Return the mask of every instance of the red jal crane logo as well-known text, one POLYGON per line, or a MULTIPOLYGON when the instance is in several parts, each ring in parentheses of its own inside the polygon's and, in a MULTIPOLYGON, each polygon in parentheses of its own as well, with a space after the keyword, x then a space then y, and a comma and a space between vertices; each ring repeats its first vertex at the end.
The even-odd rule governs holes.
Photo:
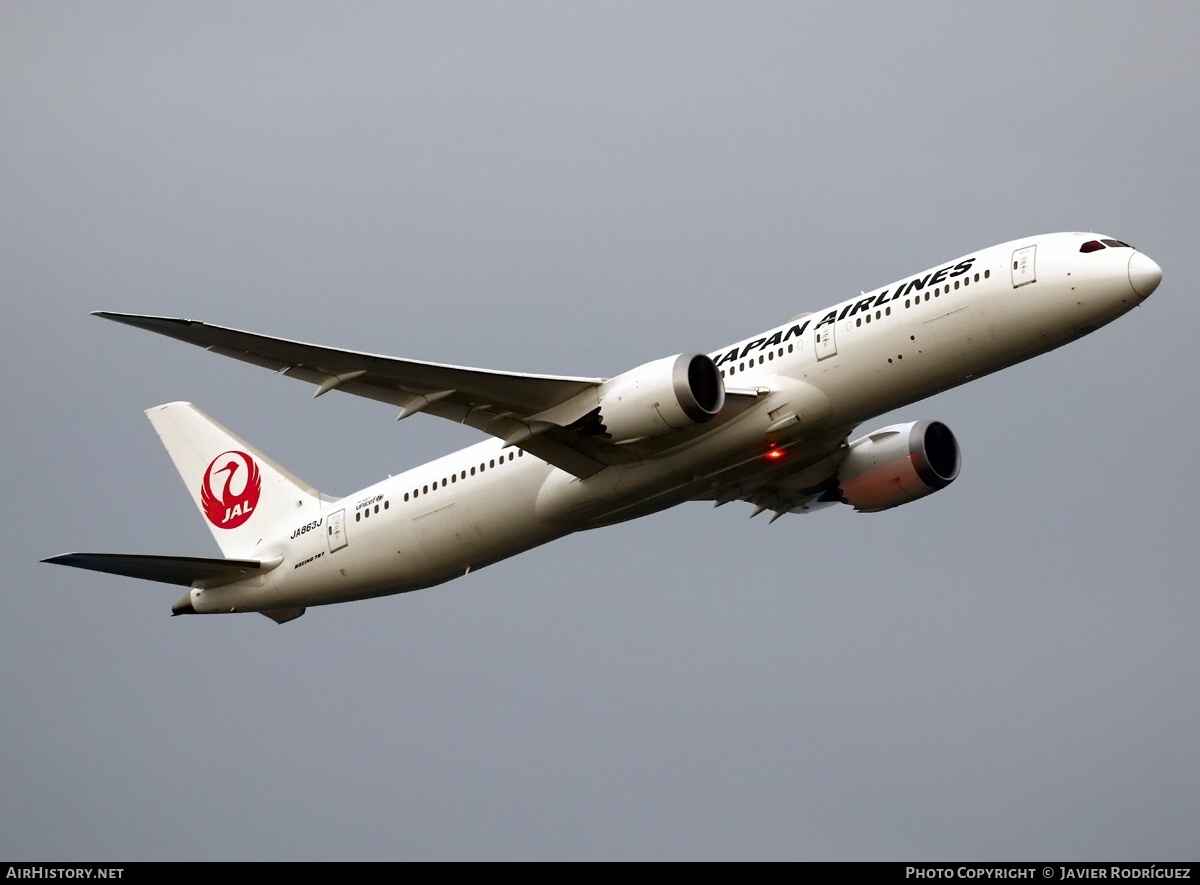
POLYGON ((232 529, 242 525, 249 519, 258 503, 261 491, 261 478, 259 469, 254 460, 245 452, 231 450, 218 455, 209 465, 202 480, 201 497, 202 507, 207 518, 214 526, 224 529, 232 529))

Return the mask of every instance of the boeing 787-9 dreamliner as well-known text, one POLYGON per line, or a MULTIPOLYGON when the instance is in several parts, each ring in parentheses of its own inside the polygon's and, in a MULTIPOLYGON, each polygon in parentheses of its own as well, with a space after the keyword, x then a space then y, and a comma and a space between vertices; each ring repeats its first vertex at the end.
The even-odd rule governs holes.
POLYGON ((159 333, 317 385, 316 396, 335 390, 391 403, 404 418, 421 412, 473 426, 492 438, 341 497, 324 495, 187 402, 167 403, 146 412, 224 555, 220 558, 86 553, 55 555, 49 562, 187 586, 173 614, 259 612, 282 624, 312 607, 428 588, 571 533, 632 519, 689 501, 746 502, 772 519, 842 503, 867 513, 906 504, 946 487, 960 474, 960 449, 951 429, 934 419, 887 426, 851 439, 855 426, 883 413, 1064 345, 1122 316, 1155 291, 1162 272, 1152 259, 1121 241, 1095 233, 1054 233, 1017 240, 967 254, 710 352, 669 355, 610 378, 532 375, 421 362, 284 340, 184 319, 99 312, 103 318, 159 333))

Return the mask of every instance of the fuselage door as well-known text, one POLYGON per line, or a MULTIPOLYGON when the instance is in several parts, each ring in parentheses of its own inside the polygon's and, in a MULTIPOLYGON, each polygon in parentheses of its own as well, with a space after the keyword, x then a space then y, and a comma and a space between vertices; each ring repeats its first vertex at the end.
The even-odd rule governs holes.
POLYGON ((345 509, 330 513, 327 519, 327 536, 330 553, 334 552, 347 546, 348 542, 345 529, 345 509))
POLYGON ((822 360, 837 354, 834 322, 814 330, 814 343, 816 359, 822 360))
POLYGON ((1036 282, 1035 258, 1036 254, 1036 245, 1031 245, 1014 251, 1012 258, 1012 283, 1014 288, 1036 282))

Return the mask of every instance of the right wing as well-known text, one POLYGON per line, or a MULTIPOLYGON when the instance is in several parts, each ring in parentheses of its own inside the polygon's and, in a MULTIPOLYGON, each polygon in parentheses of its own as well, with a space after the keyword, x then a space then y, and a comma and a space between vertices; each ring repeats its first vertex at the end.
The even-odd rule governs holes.
POLYGON ((634 463, 707 433, 747 410, 764 391, 726 389, 726 403, 717 419, 643 444, 617 445, 597 433, 595 420, 600 405, 598 390, 605 378, 534 375, 431 363, 334 348, 261 335, 187 319, 100 312, 96 316, 157 333, 318 385, 315 397, 334 389, 400 406, 400 418, 423 412, 465 424, 501 439, 581 479, 611 465, 634 463))
POLYGON ((569 427, 573 422, 584 419, 593 406, 581 401, 576 413, 555 414, 549 422, 543 414, 599 386, 606 379, 521 374, 408 360, 276 338, 186 319, 125 314, 97 311, 94 315, 197 345, 216 353, 273 370, 317 385, 316 397, 335 389, 401 407, 400 419, 422 411, 468 425, 508 441, 577 476, 588 476, 611 464, 629 460, 618 448, 569 427))

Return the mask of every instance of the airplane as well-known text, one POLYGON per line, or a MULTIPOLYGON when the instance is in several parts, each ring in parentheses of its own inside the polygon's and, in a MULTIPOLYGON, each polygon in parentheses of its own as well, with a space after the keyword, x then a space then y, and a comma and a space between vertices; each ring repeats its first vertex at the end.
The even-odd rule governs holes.
POLYGON ((479 429, 492 438, 339 498, 321 493, 187 402, 153 407, 146 412, 223 554, 222 558, 69 552, 43 561, 189 587, 171 614, 258 612, 281 624, 300 617, 307 608, 429 588, 571 533, 630 520, 689 501, 746 502, 772 519, 843 503, 865 513, 891 509, 945 488, 959 476, 962 452, 948 426, 932 419, 888 426, 850 440, 861 422, 1071 342, 1120 317, 1157 290, 1163 271, 1148 255, 1102 234, 1065 232, 1015 240, 964 255, 707 353, 682 353, 649 362, 612 378, 530 375, 413 361, 274 338, 187 319, 100 312, 99 317, 172 337, 316 385, 315 397, 338 390, 400 407, 399 419, 425 412, 479 429))

